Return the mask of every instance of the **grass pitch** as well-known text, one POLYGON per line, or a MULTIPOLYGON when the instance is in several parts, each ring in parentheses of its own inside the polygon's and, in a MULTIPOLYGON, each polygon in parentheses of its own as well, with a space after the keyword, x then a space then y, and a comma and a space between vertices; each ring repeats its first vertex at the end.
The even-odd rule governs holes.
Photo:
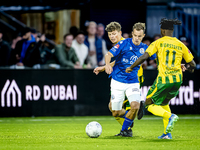
POLYGON ((172 135, 173 139, 171 140, 162 140, 156 138, 163 133, 162 117, 157 117, 151 116, 146 116, 141 120, 135 120, 135 124, 133 130, 133 136, 135 136, 131 138, 125 137, 118 137, 112 136, 120 132, 121 127, 115 119, 111 116, 104 116, 82 117, 46 117, 24 118, 0 118, 0 150, 6 150, 25 149, 32 150, 38 149, 45 150, 43 149, 52 150, 77 150, 75 149, 86 150, 94 149, 101 150, 130 150, 128 149, 135 150, 141 149, 146 150, 161 150, 165 149, 170 150, 195 150, 200 149, 200 115, 179 115, 179 121, 175 125, 172 135), (91 121, 97 121, 102 125, 103 131, 99 138, 90 138, 86 135, 85 130, 86 125, 91 121))

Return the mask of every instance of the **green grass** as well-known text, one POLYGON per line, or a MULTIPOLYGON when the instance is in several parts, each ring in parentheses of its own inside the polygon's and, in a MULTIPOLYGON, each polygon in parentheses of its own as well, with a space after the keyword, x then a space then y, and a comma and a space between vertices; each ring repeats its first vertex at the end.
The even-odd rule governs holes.
POLYGON ((130 138, 118 137, 112 136, 119 132, 121 128, 117 121, 115 121, 113 117, 109 116, 78 117, 47 117, 25 118, 0 118, 0 150, 28 149, 29 150, 34 149, 60 150, 58 149, 74 150, 78 149, 82 150, 88 150, 92 149, 103 150, 103 149, 108 150, 125 150, 136 150, 140 149, 147 150, 153 150, 157 149, 160 150, 164 149, 171 150, 195 150, 200 149, 200 115, 179 115, 180 119, 175 125, 175 127, 172 133, 173 139, 171 140, 160 140, 156 138, 163 133, 163 128, 162 119, 158 117, 150 116, 146 116, 141 120, 135 120, 135 125, 133 129, 133 136, 135 137, 130 138), (86 135, 85 130, 86 125, 91 121, 98 121, 102 126, 103 130, 102 135, 98 138, 90 138, 86 135))

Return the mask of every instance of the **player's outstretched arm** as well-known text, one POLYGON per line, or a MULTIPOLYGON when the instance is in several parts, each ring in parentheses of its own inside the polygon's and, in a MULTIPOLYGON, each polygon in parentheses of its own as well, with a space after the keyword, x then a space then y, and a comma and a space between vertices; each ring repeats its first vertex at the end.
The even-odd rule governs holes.
POLYGON ((149 55, 146 51, 142 56, 137 59, 130 67, 126 68, 126 72, 129 73, 133 71, 133 68, 141 64, 147 59, 148 59, 149 55))
MULTIPOLYGON (((105 71, 105 64, 104 66, 98 67, 93 70, 93 74, 94 73, 97 75, 101 72, 105 71)), ((115 61, 114 61, 110 63, 111 67, 113 67, 115 63, 115 61)))
POLYGON ((111 59, 113 56, 113 54, 109 52, 105 55, 105 63, 106 63, 105 67, 105 71, 107 74, 111 74, 113 70, 111 65, 110 64, 111 59))
POLYGON ((193 73, 195 68, 196 68, 196 64, 194 60, 193 59, 190 63, 189 61, 189 65, 186 67, 189 72, 193 73))

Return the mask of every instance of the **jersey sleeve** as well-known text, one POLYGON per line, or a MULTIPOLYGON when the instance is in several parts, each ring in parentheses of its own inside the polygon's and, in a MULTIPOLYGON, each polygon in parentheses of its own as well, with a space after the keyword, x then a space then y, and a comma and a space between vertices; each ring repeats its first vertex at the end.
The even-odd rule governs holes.
MULTIPOLYGON (((151 43, 147 49, 146 50, 146 51, 149 55, 150 57, 157 52, 156 41, 152 43, 151 43)), ((156 55, 152 56, 155 57, 155 56, 156 55)), ((155 59, 155 58, 154 57, 154 59, 155 59)))
POLYGON ((152 60, 156 59, 157 55, 155 54, 154 54, 150 57, 148 58, 151 60, 152 60))
POLYGON ((194 58, 192 54, 188 48, 183 44, 183 57, 186 62, 187 63, 191 62, 193 59, 194 58))
POLYGON ((115 57, 119 55, 121 51, 124 46, 125 41, 124 40, 119 42, 108 51, 113 54, 114 58, 115 57))

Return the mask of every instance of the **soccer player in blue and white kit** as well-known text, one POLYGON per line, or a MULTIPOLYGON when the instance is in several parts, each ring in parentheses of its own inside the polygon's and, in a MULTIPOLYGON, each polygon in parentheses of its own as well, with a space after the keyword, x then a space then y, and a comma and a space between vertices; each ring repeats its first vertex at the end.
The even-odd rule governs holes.
MULTIPOLYGON (((141 55, 143 55, 148 46, 145 44, 141 43, 142 40, 145 35, 144 33, 145 31, 145 24, 143 23, 137 23, 133 26, 133 30, 132 34, 133 38, 129 38, 119 42, 105 55, 105 63, 106 61, 105 71, 108 75, 109 73, 112 78, 111 81, 111 95, 112 111, 113 109, 112 114, 114 117, 121 116, 122 112, 122 106, 124 99, 125 95, 127 96, 131 107, 131 109, 125 113, 125 119, 121 130, 119 134, 116 134, 119 136, 132 137, 132 131, 128 129, 132 123, 137 114, 138 111, 140 107, 141 95, 140 91, 140 87, 138 79, 138 71, 140 67, 140 66, 135 67, 133 71, 129 74, 125 72, 126 68, 131 66, 141 55), (110 64, 111 58, 115 56, 115 64, 113 68, 110 64)), ((155 59, 156 55, 153 55, 154 59, 155 59)))

